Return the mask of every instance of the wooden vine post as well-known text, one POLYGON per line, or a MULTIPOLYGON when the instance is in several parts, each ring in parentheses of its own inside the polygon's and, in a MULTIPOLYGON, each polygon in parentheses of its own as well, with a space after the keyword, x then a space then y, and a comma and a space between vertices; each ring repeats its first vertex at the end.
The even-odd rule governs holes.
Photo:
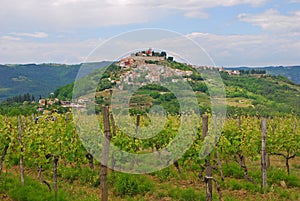
POLYGON ((224 176, 223 172, 222 165, 219 155, 218 139, 218 135, 215 133, 218 132, 217 129, 217 116, 215 115, 213 115, 214 129, 214 133, 216 137, 215 138, 215 148, 216 150, 215 155, 217 162, 217 163, 219 170, 222 182, 223 180, 224 182, 224 176))
POLYGON ((267 160, 266 143, 266 120, 264 117, 262 120, 262 143, 261 160, 262 176, 262 183, 261 185, 262 191, 263 193, 267 185, 267 160))
POLYGON ((53 169, 53 185, 55 197, 55 200, 57 200, 58 195, 58 191, 57 176, 57 169, 59 157, 58 156, 54 156, 52 163, 53 169))
POLYGON ((9 148, 9 145, 5 145, 4 149, 2 151, 0 162, 0 181, 2 178, 1 174, 2 175, 3 164, 5 160, 5 156, 6 156, 8 148, 9 148))
POLYGON ((137 115, 137 116, 135 128, 136 138, 138 138, 138 131, 140 123, 140 116, 142 115, 138 114, 137 115))
MULTIPOLYGON (((115 136, 116 136, 116 126, 113 114, 111 112, 110 117, 112 129, 112 137, 115 136)), ((116 162, 116 160, 113 152, 112 156, 111 167, 112 171, 114 171, 115 166, 116 162)))
POLYGON ((24 185, 24 173, 25 169, 24 164, 24 155, 23 151, 24 153, 23 146, 22 135, 21 118, 22 117, 18 116, 18 139, 20 146, 20 165, 21 181, 23 187, 24 185))
MULTIPOLYGON (((208 155, 205 160, 205 165, 206 175, 205 179, 206 185, 206 201, 212 201, 212 169, 210 161, 210 155, 208 155)), ((207 136, 208 132, 208 116, 206 115, 205 114, 202 118, 202 135, 203 139, 207 136)))
MULTIPOLYGON (((138 138, 139 129, 140 123, 140 119, 141 115, 139 114, 137 114, 137 117, 135 127, 135 134, 134 141, 136 145, 136 141, 138 138)), ((137 145, 135 148, 135 152, 136 152, 140 149, 139 148, 137 145)))
POLYGON ((107 174, 107 168, 109 155, 110 143, 111 137, 112 137, 110 129, 109 110, 110 109, 106 106, 105 105, 102 109, 103 120, 104 124, 104 133, 103 152, 101 165, 100 176, 100 180, 102 195, 101 194, 102 199, 100 200, 104 201, 108 201, 108 193, 107 174))
MULTIPOLYGON (((135 152, 139 151, 139 147, 137 146, 137 142, 139 129, 140 121, 140 116, 141 118, 140 114, 137 114, 137 116, 135 126, 135 136, 133 137, 134 145, 134 152, 135 152)), ((133 169, 134 165, 138 163, 137 162, 136 158, 133 158, 131 161, 130 165, 130 169, 133 169)))

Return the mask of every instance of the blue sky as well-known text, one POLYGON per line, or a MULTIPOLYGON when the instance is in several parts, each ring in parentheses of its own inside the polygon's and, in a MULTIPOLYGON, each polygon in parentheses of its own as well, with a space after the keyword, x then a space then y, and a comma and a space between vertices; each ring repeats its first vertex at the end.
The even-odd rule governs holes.
MULTIPOLYGON (((151 28, 159 28, 172 30, 185 35, 201 45, 213 59, 217 66, 237 66, 300 65, 300 0, 187 0, 180 2, 169 0, 152 1, 130 0, 101 1, 97 0, 50 0, 46 1, 38 0, 2 0, 0 4, 0 63, 4 64, 11 63, 81 63, 90 52, 102 42, 116 35, 136 29, 151 28)), ((115 57, 113 52, 104 59, 108 60, 115 57)))

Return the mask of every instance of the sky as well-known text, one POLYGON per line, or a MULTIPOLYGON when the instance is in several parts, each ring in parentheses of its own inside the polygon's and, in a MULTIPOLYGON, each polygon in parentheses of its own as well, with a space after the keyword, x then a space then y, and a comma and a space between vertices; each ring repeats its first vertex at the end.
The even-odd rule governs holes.
MULTIPOLYGON (((174 31, 198 43, 209 55, 213 60, 216 66, 241 66, 300 65, 300 0, 187 0, 183 1, 165 0, 144 1, 140 0, 30 0, 0 0, 0 64, 37 63, 65 63, 70 64, 83 62, 91 52, 102 43, 117 35, 139 29, 154 28, 174 31)), ((104 57, 100 60, 110 60, 116 57, 113 51, 104 57)))

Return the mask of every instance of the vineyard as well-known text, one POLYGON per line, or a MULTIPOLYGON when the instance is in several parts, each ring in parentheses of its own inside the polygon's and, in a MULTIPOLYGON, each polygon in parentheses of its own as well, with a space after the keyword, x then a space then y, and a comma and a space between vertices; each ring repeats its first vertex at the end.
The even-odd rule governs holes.
MULTIPOLYGON (((168 115, 164 125, 157 125, 161 131, 153 138, 143 139, 130 136, 115 123, 113 115, 109 113, 108 108, 103 108, 103 112, 98 115, 88 115, 82 120, 86 124, 96 119, 109 143, 95 139, 99 133, 95 133, 92 124, 84 136, 78 134, 78 119, 73 119, 72 113, 62 114, 53 114, 37 118, 33 116, 0 116, 0 155, 0 200, 134 200, 280 200, 300 200, 300 194, 300 121, 299 117, 291 116, 264 118, 253 116, 241 116, 227 117, 220 136, 216 135, 214 130, 215 116, 203 115, 199 120, 198 125, 193 132, 194 140, 192 144, 178 160, 170 160, 167 167, 154 172, 149 171, 149 164, 158 165, 163 158, 157 157, 157 161, 148 161, 146 165, 143 161, 131 160, 129 156, 115 154, 113 149, 109 150, 110 145, 117 147, 125 153, 132 153, 143 154, 161 150, 175 140, 180 128, 182 118, 178 115, 168 115), (205 148, 204 141, 212 144, 213 150, 204 159, 199 156, 205 148), (103 154, 110 157, 100 164, 97 154, 92 152, 98 147, 104 150, 103 154), (138 168, 145 171, 145 174, 135 174, 121 173, 116 170, 138 168), (89 146, 83 143, 82 139, 90 140, 89 146)), ((138 133, 151 124, 147 115, 135 115, 130 117, 135 126, 134 132, 138 133)))

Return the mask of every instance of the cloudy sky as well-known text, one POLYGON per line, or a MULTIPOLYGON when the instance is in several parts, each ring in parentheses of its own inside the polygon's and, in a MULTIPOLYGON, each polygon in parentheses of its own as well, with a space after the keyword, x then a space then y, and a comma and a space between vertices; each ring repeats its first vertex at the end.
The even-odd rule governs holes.
MULTIPOLYGON (((93 49, 106 40, 119 34, 133 30, 147 28, 160 28, 175 31, 197 42, 213 59, 217 66, 240 66, 293 65, 300 64, 300 0, 187 0, 183 1, 163 0, 142 1, 138 0, 29 0, 0 0, 0 64, 15 63, 81 63, 93 49)), ((115 55, 107 55, 107 60, 115 58, 115 55)))

